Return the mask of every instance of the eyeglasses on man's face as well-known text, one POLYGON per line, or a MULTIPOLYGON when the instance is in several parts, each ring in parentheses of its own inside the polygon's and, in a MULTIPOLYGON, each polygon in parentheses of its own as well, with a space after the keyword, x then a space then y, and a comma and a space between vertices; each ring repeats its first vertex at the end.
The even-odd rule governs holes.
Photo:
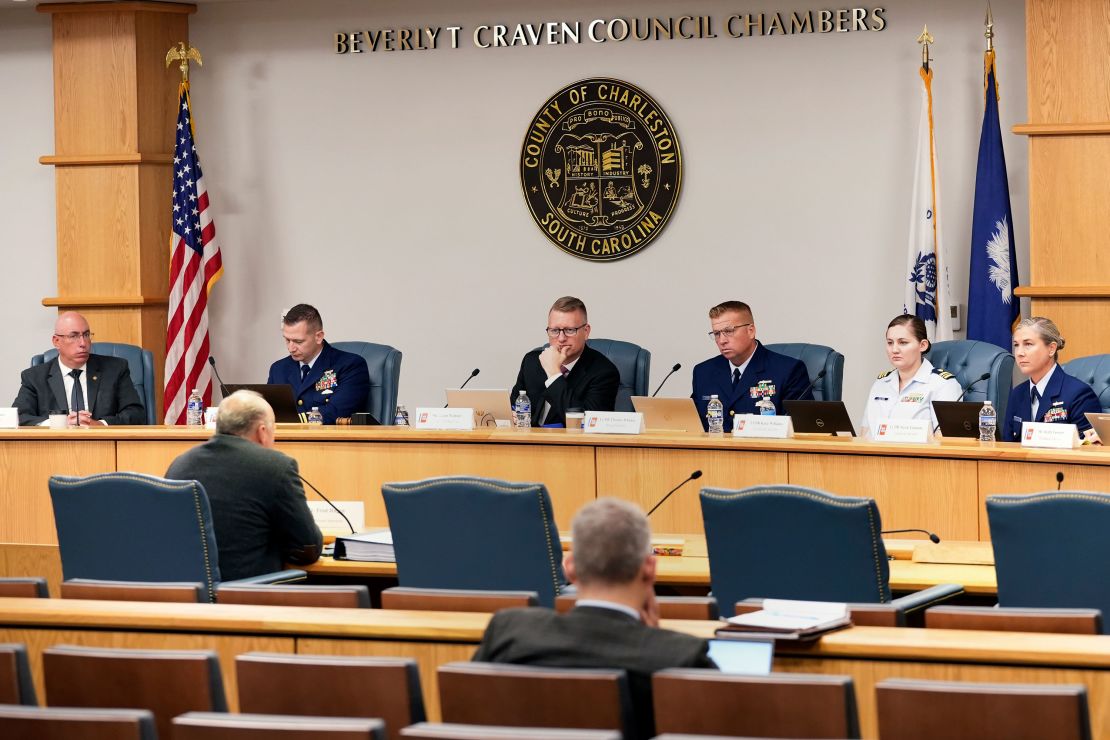
POLYGON ((707 335, 716 340, 723 336, 727 338, 732 337, 737 330, 747 327, 752 326, 751 322, 743 324, 724 328, 717 330, 710 330, 707 335))
POLYGON ((68 343, 74 343, 80 340, 90 341, 94 335, 91 331, 87 331, 83 332, 73 332, 66 334, 54 334, 54 336, 59 338, 68 343))
POLYGON ((579 330, 587 326, 587 324, 583 324, 577 327, 557 328, 547 328, 546 331, 547 335, 552 339, 556 338, 561 334, 567 337, 572 337, 576 336, 579 330))

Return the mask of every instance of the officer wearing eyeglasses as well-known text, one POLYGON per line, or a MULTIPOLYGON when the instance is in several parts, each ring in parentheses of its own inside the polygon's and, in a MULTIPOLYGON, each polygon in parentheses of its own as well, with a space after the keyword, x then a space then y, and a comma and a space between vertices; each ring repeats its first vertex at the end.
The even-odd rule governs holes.
POLYGON ((706 411, 711 395, 717 395, 724 407, 724 432, 731 432, 734 414, 759 414, 756 404, 765 396, 774 403, 777 415, 784 413, 783 400, 813 400, 808 374, 802 361, 768 350, 756 340, 756 329, 752 312, 748 304, 738 301, 726 301, 710 309, 709 314, 711 325, 709 336, 715 343, 720 354, 695 366, 693 372, 693 398, 704 428, 708 429, 706 411))
POLYGON ((29 426, 47 423, 49 414, 67 413, 69 426, 135 425, 146 424, 146 412, 130 376, 127 362, 119 358, 91 353, 92 333, 85 318, 77 312, 66 312, 59 316, 55 325, 52 341, 57 353, 57 357, 22 372, 20 389, 13 405, 19 410, 20 425, 29 426))
POLYGON ((517 380, 511 392, 510 402, 517 397, 520 390, 525 390, 532 405, 532 426, 565 426, 565 414, 568 409, 580 409, 584 411, 614 411, 620 375, 615 365, 602 354, 585 345, 590 334, 586 307, 580 299, 567 296, 556 300, 549 311, 547 327, 548 346, 527 353, 523 358, 517 380))

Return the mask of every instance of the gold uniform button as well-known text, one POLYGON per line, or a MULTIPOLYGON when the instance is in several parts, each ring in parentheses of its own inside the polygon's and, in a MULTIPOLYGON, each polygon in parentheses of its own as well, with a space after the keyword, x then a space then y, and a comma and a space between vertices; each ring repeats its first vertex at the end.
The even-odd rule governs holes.
POLYGON ((298 406, 302 406, 303 404, 303 400, 298 400, 298 406))

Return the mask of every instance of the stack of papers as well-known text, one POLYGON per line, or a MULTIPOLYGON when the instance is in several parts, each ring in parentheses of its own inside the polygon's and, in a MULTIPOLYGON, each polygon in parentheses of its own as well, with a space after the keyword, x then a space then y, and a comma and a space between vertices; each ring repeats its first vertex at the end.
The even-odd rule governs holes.
POLYGON ((852 624, 846 603, 766 599, 761 610, 732 617, 727 620, 728 626, 722 628, 721 633, 753 633, 773 636, 779 639, 814 639, 825 633, 852 624))
POLYGON ((396 562, 391 531, 387 529, 380 529, 347 536, 337 537, 335 544, 335 558, 341 560, 347 560, 367 562, 396 562))

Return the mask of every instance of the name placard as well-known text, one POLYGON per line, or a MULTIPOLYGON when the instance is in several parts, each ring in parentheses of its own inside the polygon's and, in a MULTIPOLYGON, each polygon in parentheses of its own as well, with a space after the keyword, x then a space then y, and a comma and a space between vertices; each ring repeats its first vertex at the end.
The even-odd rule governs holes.
POLYGON ((639 412, 612 412, 586 411, 584 421, 584 432, 589 433, 634 434, 640 434, 643 430, 643 414, 639 412))
POLYGON ((932 430, 930 420, 898 419, 890 419, 878 423, 875 430, 874 441, 883 442, 906 443, 929 443, 932 430))
POLYGON ((733 424, 733 436, 737 438, 760 438, 783 439, 792 438, 794 434, 791 417, 787 416, 767 416, 751 414, 742 414, 734 417, 733 424))
POLYGON ((0 429, 17 429, 19 426, 18 409, 14 407, 0 407, 0 429))
POLYGON ((1076 424, 1033 422, 1023 422, 1021 444, 1026 447, 1061 449, 1071 449, 1081 446, 1076 424))
POLYGON ((474 430, 474 409, 457 407, 441 408, 421 408, 416 409, 415 421, 413 425, 415 429, 440 430, 474 430))
POLYGON ((332 501, 335 505, 347 518, 350 522, 350 527, 341 515, 325 501, 308 501, 308 506, 315 522, 323 534, 349 535, 352 526, 358 533, 365 529, 364 501, 332 501))

